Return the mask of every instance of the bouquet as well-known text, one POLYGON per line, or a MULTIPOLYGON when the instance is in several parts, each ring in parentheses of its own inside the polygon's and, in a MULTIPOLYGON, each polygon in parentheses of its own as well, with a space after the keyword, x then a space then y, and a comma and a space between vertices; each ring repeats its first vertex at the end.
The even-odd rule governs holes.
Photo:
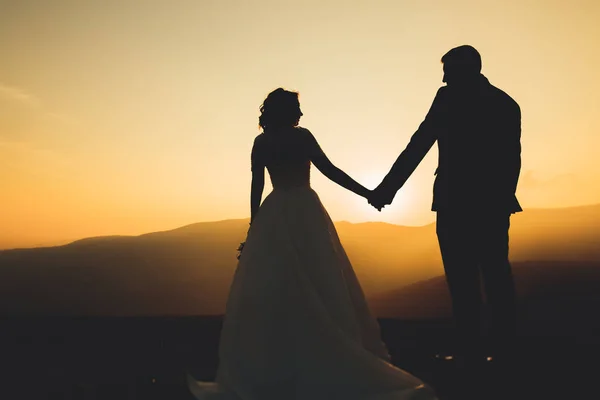
POLYGON ((243 249, 245 245, 246 242, 242 242, 237 249, 238 253, 237 258, 239 260, 243 251, 243 249))
MULTIPOLYGON (((240 244, 237 249, 238 255, 237 254, 237 259, 239 260, 243 251, 246 241, 245 241, 241 243, 240 244)), ((251 226, 252 225, 252 221, 249 225, 251 226)), ((250 230, 250 228, 249 227, 248 234, 250 230)))

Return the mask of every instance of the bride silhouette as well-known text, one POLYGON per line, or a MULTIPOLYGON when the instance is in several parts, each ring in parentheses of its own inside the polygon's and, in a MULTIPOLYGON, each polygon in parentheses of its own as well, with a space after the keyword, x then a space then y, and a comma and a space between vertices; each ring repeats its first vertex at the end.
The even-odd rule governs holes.
POLYGON ((297 126, 302 115, 297 93, 279 88, 268 95, 260 109, 259 125, 264 131, 255 138, 252 151, 251 224, 231 287, 219 345, 219 365, 215 382, 199 382, 188 375, 189 388, 197 399, 266 400, 328 400, 332 399, 357 400, 436 400, 435 392, 415 377, 391 364, 387 349, 380 337, 379 325, 371 313, 360 285, 337 234, 334 225, 318 196, 310 187, 310 167, 312 162, 327 178, 362 197, 369 198, 372 192, 359 184, 331 163, 309 130, 297 126), (261 205, 265 167, 269 173, 274 188, 261 205))

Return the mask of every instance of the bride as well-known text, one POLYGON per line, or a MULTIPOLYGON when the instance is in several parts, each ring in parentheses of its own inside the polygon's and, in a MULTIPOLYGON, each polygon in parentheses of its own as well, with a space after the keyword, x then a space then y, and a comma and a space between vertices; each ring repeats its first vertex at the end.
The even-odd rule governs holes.
POLYGON ((318 196, 310 187, 310 167, 312 162, 327 178, 366 199, 371 193, 330 162, 309 130, 298 126, 301 112, 297 93, 279 88, 268 95, 260 109, 259 125, 264 131, 256 137, 252 150, 251 224, 230 291, 219 346, 219 365, 215 382, 199 382, 188 375, 189 389, 197 399, 258 400, 436 400, 435 392, 415 377, 391 364, 387 349, 380 337, 379 325, 369 310, 364 294, 338 236, 333 223, 318 196), (261 205, 265 167, 269 173, 274 188, 261 205))

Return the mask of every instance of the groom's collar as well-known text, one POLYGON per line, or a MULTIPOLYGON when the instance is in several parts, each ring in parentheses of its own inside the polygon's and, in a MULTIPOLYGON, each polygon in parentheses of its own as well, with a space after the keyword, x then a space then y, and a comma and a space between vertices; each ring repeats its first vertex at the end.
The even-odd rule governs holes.
POLYGON ((474 90, 478 90, 486 87, 491 85, 487 77, 482 74, 477 75, 479 76, 472 78, 471 82, 461 84, 461 85, 450 86, 454 92, 455 89, 459 92, 471 92, 474 90))

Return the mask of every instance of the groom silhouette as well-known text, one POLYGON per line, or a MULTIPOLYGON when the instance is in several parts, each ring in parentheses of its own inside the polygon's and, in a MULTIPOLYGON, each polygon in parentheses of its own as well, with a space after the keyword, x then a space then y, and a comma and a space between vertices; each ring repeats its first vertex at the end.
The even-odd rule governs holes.
POLYGON ((465 45, 452 49, 442 57, 445 85, 439 89, 427 115, 380 185, 374 191, 368 202, 379 209, 390 202, 437 140, 439 157, 434 186, 432 211, 437 211, 436 230, 452 304, 454 318, 462 347, 458 354, 467 362, 480 359, 477 348, 480 336, 482 299, 480 276, 491 315, 491 335, 496 346, 492 347, 493 355, 504 354, 510 349, 510 338, 515 334, 515 291, 508 254, 510 215, 522 211, 515 194, 521 166, 521 118, 520 107, 509 95, 492 85, 481 72, 481 56, 475 48, 465 45))

